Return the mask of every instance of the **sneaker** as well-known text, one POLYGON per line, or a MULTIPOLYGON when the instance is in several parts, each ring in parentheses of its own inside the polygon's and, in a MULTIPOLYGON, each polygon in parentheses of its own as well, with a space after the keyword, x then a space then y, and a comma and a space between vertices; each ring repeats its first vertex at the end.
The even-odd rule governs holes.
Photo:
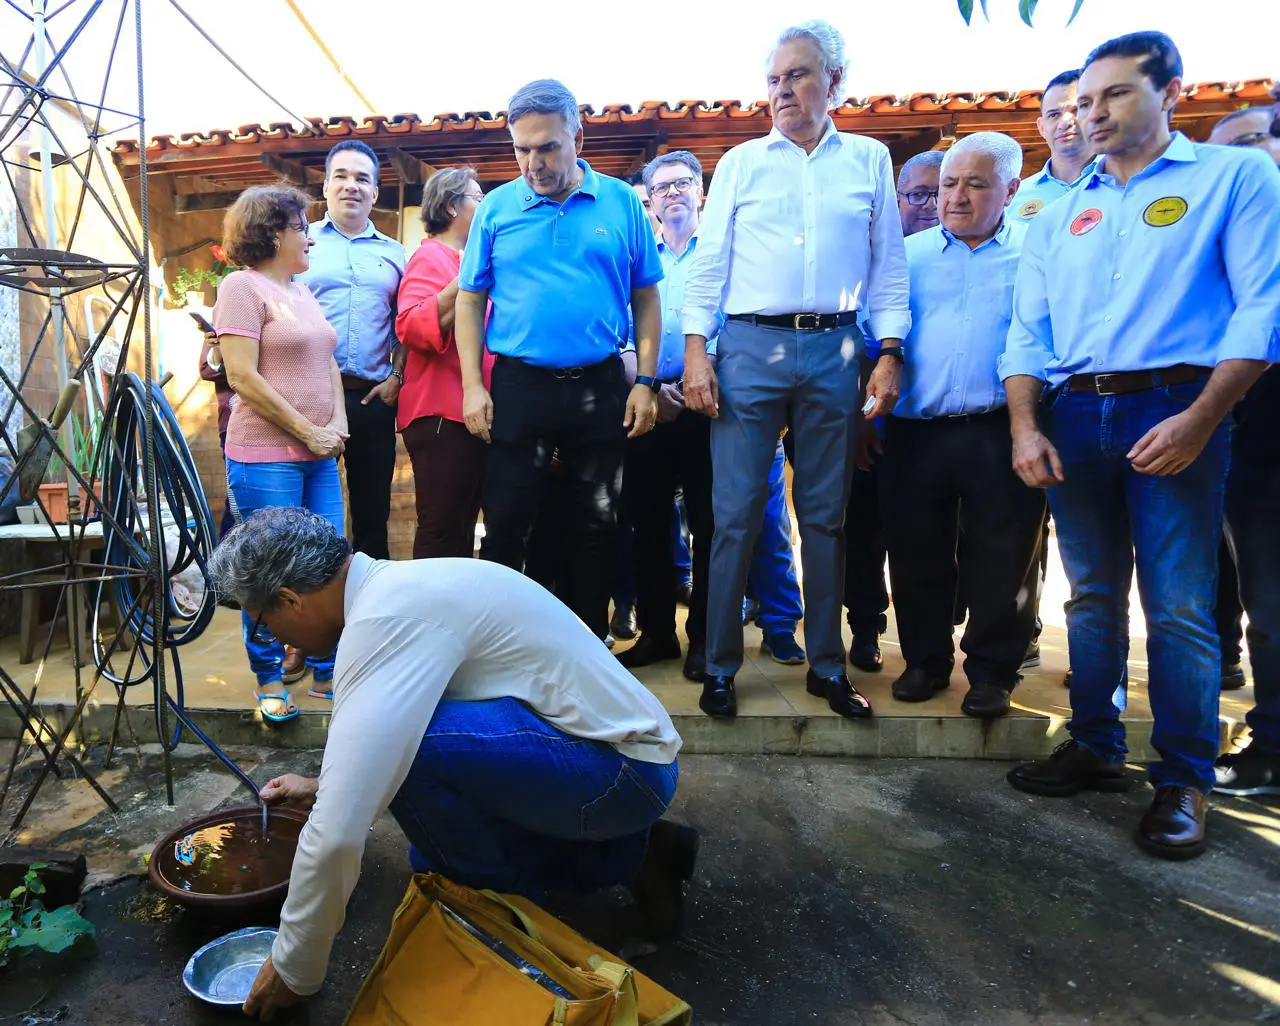
POLYGON ((772 631, 764 635, 761 644, 761 654, 770 656, 775 662, 785 665, 799 665, 805 663, 807 658, 804 650, 797 642, 793 632, 787 631, 772 631))
POLYGON ((1233 796, 1280 795, 1280 756, 1252 744, 1243 750, 1221 756, 1215 764, 1215 792, 1233 796))

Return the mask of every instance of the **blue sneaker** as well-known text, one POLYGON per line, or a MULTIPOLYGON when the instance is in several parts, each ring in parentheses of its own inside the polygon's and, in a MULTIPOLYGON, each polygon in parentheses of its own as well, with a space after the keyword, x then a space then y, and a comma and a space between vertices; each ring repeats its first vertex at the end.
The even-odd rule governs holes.
POLYGON ((775 662, 785 665, 799 665, 806 662, 806 653, 797 642, 793 631, 778 630, 764 634, 761 646, 761 654, 768 654, 775 662))

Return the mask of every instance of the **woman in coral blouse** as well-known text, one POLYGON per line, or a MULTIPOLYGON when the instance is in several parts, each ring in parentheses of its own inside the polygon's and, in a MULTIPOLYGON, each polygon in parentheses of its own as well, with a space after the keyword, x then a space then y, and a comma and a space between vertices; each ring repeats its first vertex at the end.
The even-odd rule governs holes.
MULTIPOLYGON (((480 506, 487 444, 469 432, 462 418, 462 383, 453 327, 460 263, 476 208, 485 197, 472 167, 438 170, 424 186, 421 211, 427 235, 409 261, 399 288, 396 334, 408 352, 397 407, 397 425, 411 459, 415 481, 417 524, 413 557, 471 557, 474 547, 474 529, 480 506)), ((493 358, 486 352, 482 370, 488 388, 493 358)))

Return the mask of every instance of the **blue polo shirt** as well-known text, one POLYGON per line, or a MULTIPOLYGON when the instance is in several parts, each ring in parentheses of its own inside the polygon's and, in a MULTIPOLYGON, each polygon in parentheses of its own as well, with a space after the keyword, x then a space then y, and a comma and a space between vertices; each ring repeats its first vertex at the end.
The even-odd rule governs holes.
POLYGON ((1024 222, 1029 222, 1045 208, 1066 194, 1074 183, 1069 183, 1056 178, 1051 172, 1051 161, 1047 161, 1043 169, 1038 173, 1023 180, 1008 208, 1008 213, 1018 220, 1024 222))
POLYGON ((584 174, 581 185, 560 204, 537 194, 522 177, 493 190, 477 210, 458 275, 460 288, 472 292, 486 291, 493 304, 485 335, 490 352, 548 368, 594 365, 615 354, 628 340, 628 314, 632 290, 657 284, 663 274, 650 223, 634 190, 623 181, 596 174, 584 160, 577 161, 584 174))
POLYGON ((1182 363, 1211 368, 1230 358, 1280 362, 1280 179, 1276 165, 1262 150, 1195 144, 1178 132, 1164 153, 1122 187, 1107 173, 1101 157, 1067 195, 1037 216, 1028 231, 1015 291, 1014 316, 999 369, 1001 379, 1027 374, 1058 386, 1072 375, 1159 369, 1182 363))
POLYGON ((390 349, 397 341, 395 334, 396 296, 405 265, 404 248, 399 242, 380 232, 369 222, 363 232, 352 238, 346 237, 327 216, 310 225, 309 233, 314 242, 309 254, 309 269, 295 278, 309 287, 337 335, 335 358, 342 373, 378 383, 391 374, 390 349))
POLYGON ((905 239, 910 281, 911 328, 903 346, 909 358, 903 369, 902 393, 891 415, 911 420, 983 413, 1006 406, 1005 387, 995 371, 1009 331, 1015 282, 1027 226, 1006 217, 994 236, 973 249, 938 225, 905 239))

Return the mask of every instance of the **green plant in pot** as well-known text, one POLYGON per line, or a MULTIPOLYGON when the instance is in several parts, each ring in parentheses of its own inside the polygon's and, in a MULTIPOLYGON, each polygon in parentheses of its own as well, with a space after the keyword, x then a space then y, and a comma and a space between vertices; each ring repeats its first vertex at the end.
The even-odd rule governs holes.
POLYGON ((238 268, 228 262, 225 251, 222 246, 214 244, 209 247, 215 261, 211 268, 180 268, 174 278, 170 291, 173 302, 181 307, 187 305, 189 293, 205 293, 209 289, 215 290, 225 277, 238 268))

